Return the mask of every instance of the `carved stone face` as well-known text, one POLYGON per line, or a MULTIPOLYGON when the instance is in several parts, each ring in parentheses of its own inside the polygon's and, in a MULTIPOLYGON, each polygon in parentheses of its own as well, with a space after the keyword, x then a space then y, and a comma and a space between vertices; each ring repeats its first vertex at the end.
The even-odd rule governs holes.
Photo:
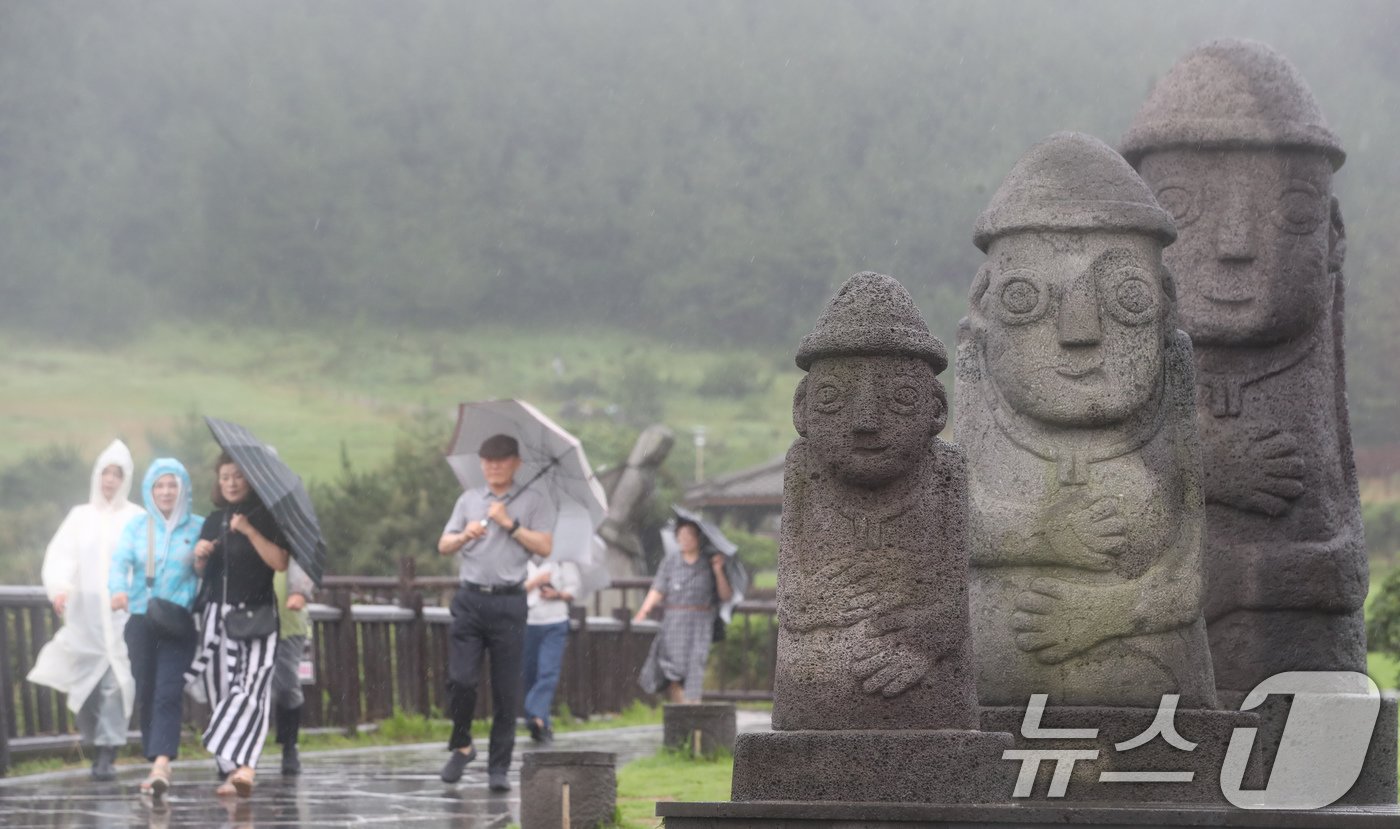
POLYGON ((1161 280, 1161 246, 1157 240, 1135 233, 1016 233, 994 241, 989 249, 989 282, 977 306, 984 324, 984 346, 990 378, 1012 409, 1039 421, 1062 426, 1103 426, 1123 421, 1151 401, 1163 370, 1164 324, 1169 306, 1161 280))
POLYGON ((815 360, 794 404, 798 430, 808 438, 813 456, 839 480, 851 486, 878 488, 909 475, 927 455, 930 442, 946 421, 946 409, 932 368, 921 359, 896 356, 825 357, 815 360))
POLYGON ((1327 270, 1331 221, 1331 165, 1321 153, 1277 150, 1170 150, 1150 153, 1141 160, 1140 173, 1174 217, 1180 238, 1162 254, 1177 279, 1181 325, 1197 344, 1263 346, 1296 338, 1312 329, 1324 311, 1330 285, 1327 270))

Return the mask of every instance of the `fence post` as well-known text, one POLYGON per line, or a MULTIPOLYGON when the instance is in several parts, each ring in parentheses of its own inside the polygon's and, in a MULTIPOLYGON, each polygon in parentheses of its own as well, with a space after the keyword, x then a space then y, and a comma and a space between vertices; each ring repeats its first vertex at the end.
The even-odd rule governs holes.
POLYGON ((354 737, 357 733, 361 715, 361 670, 356 625, 352 615, 352 597, 349 590, 341 590, 336 592, 335 603, 342 614, 337 624, 337 635, 339 655, 337 672, 342 678, 338 711, 347 734, 354 737))
POLYGON ((400 662, 399 676, 405 681, 401 685, 399 698, 404 710, 427 716, 430 708, 428 689, 426 657, 426 624, 423 614, 424 601, 422 591, 416 587, 416 562, 411 556, 402 556, 399 561, 399 606, 413 612, 413 619, 399 629, 406 639, 397 650, 396 657, 400 662))
POLYGON ((10 763, 8 740, 10 728, 14 726, 13 693, 8 640, 10 635, 9 612, 0 606, 0 690, 4 695, 4 705, 0 707, 0 779, 7 775, 10 763))

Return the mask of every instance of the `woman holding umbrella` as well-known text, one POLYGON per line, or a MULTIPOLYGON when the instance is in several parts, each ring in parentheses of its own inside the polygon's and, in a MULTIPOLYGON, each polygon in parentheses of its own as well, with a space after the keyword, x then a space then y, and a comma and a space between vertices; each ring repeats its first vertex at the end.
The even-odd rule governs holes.
POLYGON ((240 465, 225 451, 216 462, 216 483, 212 501, 218 508, 207 518, 195 549, 195 569, 205 578, 197 605, 203 615, 203 638, 188 679, 201 678, 212 712, 202 741, 214 756, 222 782, 216 791, 221 795, 250 796, 253 786, 255 769, 268 729, 270 692, 279 628, 273 577, 289 565, 288 543, 276 521, 249 484, 240 465), (221 650, 227 658, 214 658, 221 650))
POLYGON ((665 688, 670 703, 698 702, 701 698, 705 668, 719 604, 730 600, 733 592, 725 571, 726 556, 720 553, 702 554, 700 524, 684 517, 676 520, 674 534, 680 552, 665 557, 633 622, 644 621, 655 607, 664 601, 665 614, 639 678, 639 685, 650 694, 665 688))

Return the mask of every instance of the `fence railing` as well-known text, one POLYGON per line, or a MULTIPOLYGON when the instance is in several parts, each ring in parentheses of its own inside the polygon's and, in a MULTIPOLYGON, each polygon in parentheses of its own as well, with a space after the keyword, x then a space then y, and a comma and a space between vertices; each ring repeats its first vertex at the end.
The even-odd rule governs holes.
MULTIPOLYGON (((316 681, 307 686, 303 722, 309 728, 330 727, 352 732, 362 724, 388 718, 398 711, 429 716, 447 710, 447 660, 450 614, 446 605, 457 583, 453 578, 415 577, 411 560, 404 560, 398 577, 327 576, 316 603, 311 605, 316 681)), ((632 623, 650 579, 623 579, 595 595, 588 608, 576 607, 555 701, 579 717, 620 711, 636 700, 652 701, 635 682, 659 625, 653 621, 632 623)), ((60 625, 41 587, 0 587, 0 777, 6 773, 13 754, 72 747, 76 728, 63 695, 24 680, 38 652, 60 625)), ((770 699, 776 646, 775 604, 770 600, 741 602, 724 640, 712 646, 705 698, 736 700, 770 699)), ((186 701, 185 720, 191 728, 200 729, 209 712, 186 701)), ((477 717, 490 717, 489 675, 486 671, 478 698, 477 717)))

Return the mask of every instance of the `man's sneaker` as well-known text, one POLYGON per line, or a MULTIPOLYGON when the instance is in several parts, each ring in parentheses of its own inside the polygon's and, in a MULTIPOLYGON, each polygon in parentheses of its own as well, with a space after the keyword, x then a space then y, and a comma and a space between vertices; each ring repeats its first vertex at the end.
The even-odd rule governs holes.
POLYGON ((98 746, 96 750, 92 771, 92 777, 95 781, 108 782, 117 779, 117 774, 114 764, 117 752, 116 747, 104 746, 98 746))
POLYGON ((503 771, 490 771, 488 778, 488 785, 490 790, 496 792, 505 792, 510 790, 511 786, 508 779, 507 772, 503 771))
POLYGON ((535 742, 540 743, 545 741, 544 735, 546 728, 541 719, 535 717, 527 718, 527 726, 530 737, 535 742))
POLYGON ((554 733, 551 726, 545 726, 541 731, 540 743, 547 745, 552 744, 554 740, 554 733))
POLYGON ((478 756, 474 746, 466 753, 453 750, 449 759, 442 769, 440 776, 442 781, 446 783, 455 783, 459 781, 466 766, 478 756))
POLYGON ((294 744, 283 746, 281 765, 281 773, 285 776, 296 776, 300 774, 302 769, 299 757, 298 747, 294 744))

